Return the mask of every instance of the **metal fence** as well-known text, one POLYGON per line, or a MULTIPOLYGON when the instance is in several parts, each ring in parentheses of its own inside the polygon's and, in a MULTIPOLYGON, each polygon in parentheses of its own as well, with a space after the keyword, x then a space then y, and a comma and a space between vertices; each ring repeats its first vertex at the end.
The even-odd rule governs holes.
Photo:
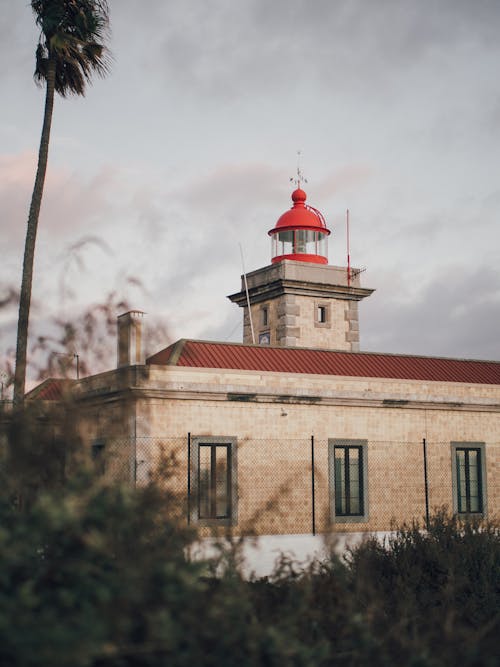
POLYGON ((414 519, 425 522, 434 511, 443 507, 455 512, 464 493, 478 498, 477 514, 499 514, 500 494, 495 474, 500 464, 500 442, 461 443, 426 441, 389 441, 306 438, 289 439, 215 438, 187 434, 183 437, 139 437, 131 439, 118 438, 92 444, 92 455, 100 472, 109 478, 141 485, 153 478, 165 485, 182 500, 186 521, 210 529, 217 526, 231 527, 237 532, 255 534, 313 534, 334 531, 371 531, 386 530, 414 519), (475 469, 471 463, 468 469, 457 468, 457 447, 461 450, 478 452, 475 469))

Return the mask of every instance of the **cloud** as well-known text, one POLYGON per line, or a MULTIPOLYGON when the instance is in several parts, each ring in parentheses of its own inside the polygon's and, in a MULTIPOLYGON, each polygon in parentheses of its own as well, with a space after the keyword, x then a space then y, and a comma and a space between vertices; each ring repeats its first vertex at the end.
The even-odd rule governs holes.
POLYGON ((367 164, 347 164, 338 168, 330 175, 325 176, 314 189, 315 195, 319 200, 325 200, 336 195, 341 192, 344 194, 354 192, 359 193, 363 185, 370 180, 375 170, 374 166, 367 164))
POLYGON ((89 179, 75 170, 51 168, 48 174, 45 198, 43 205, 43 222, 47 229, 62 236, 74 238, 76 230, 89 230, 104 223, 113 205, 113 196, 119 192, 119 169, 109 165, 97 169, 89 179))
MULTIPOLYGON (((56 235, 58 239, 73 236, 81 229, 87 229, 106 216, 109 209, 108 193, 117 187, 117 171, 111 167, 103 167, 91 177, 87 179, 76 171, 57 167, 49 163, 45 184, 39 223, 39 231, 56 235)), ((4 222, 4 230, 3 243, 7 246, 21 248, 24 241, 29 206, 35 177, 37 155, 31 151, 10 155, 0 155, 0 197, 2 201, 2 215, 4 222)))
POLYGON ((405 284, 400 277, 390 276, 380 288, 360 306, 361 316, 361 341, 363 350, 458 357, 499 359, 500 355, 500 272, 495 268, 473 268, 461 265, 445 267, 421 288, 405 284))
POLYGON ((288 176, 285 172, 266 163, 241 163, 235 162, 221 165, 198 178, 185 183, 174 195, 179 204, 195 209, 200 214, 206 214, 219 219, 222 224, 231 225, 231 220, 256 209, 267 208, 278 200, 281 192, 286 191, 288 176))
POLYGON ((243 247, 247 271, 270 262, 267 231, 274 225, 279 215, 291 205, 287 173, 260 163, 225 163, 212 170, 193 177, 171 187, 156 188, 152 195, 147 186, 138 187, 127 200, 128 234, 120 239, 123 255, 129 257, 128 270, 141 278, 148 294, 142 296, 148 302, 137 306, 165 314, 174 332, 183 336, 209 335, 205 332, 218 330, 224 320, 231 316, 234 306, 226 302, 226 294, 238 290, 241 267, 239 244, 243 247), (133 258, 127 245, 135 247, 133 258))
MULTIPOLYGON (((247 271, 266 265, 270 259, 268 231, 291 203, 289 176, 293 175, 296 148, 303 148, 308 200, 323 212, 331 229, 330 263, 344 263, 345 208, 351 211, 351 261, 371 268, 368 283, 379 289, 360 309, 372 323, 363 328, 371 347, 406 345, 424 350, 425 340, 436 351, 439 341, 415 332, 426 307, 433 318, 459 322, 465 350, 472 346, 467 312, 495 327, 485 306, 469 295, 462 301, 451 293, 440 303, 443 265, 454 260, 461 269, 446 279, 462 288, 461 271, 479 284, 472 262, 487 268, 499 265, 498 189, 495 132, 500 117, 497 87, 500 3, 463 0, 418 3, 413 0, 314 0, 183 2, 155 0, 138 12, 136 0, 121 0, 111 6, 115 63, 111 77, 97 84, 88 98, 57 105, 38 241, 34 312, 41 319, 46 310, 36 311, 36 302, 57 311, 59 276, 63 272, 76 296, 70 305, 75 312, 113 287, 130 292, 127 276, 139 277, 147 291, 131 291, 131 305, 170 317, 179 335, 222 335, 241 314, 224 296, 239 289, 241 266, 238 244, 243 246, 247 271), (78 244, 80 240, 98 237, 110 249, 107 255, 97 243, 78 244), (76 251, 86 266, 71 260, 76 251), (387 267, 393 268, 386 285, 387 267)), ((22 150, 37 145, 44 93, 35 89, 31 78, 37 33, 28 3, 7 3, 0 32, 11 66, 2 71, 6 102, 0 132, 6 155, 0 157, 0 196, 2 203, 2 279, 19 276, 28 207, 36 166, 36 154, 22 150)), ((483 284, 482 291, 494 300, 494 287, 483 284)), ((458 351, 459 328, 451 333, 458 351)))
POLYGON ((500 12, 496 3, 478 2, 479 6, 466 2, 416 3, 409 0, 396 2, 389 0, 370 3, 363 0, 336 2, 324 0, 311 3, 304 0, 278 0, 272 3, 261 0, 254 0, 245 3, 223 2, 208 5, 203 2, 190 3, 189 7, 176 3, 167 3, 164 8, 164 37, 161 58, 149 53, 149 63, 160 62, 168 78, 224 98, 244 95, 259 88, 260 92, 300 86, 309 79, 317 79, 352 89, 364 86, 368 90, 376 87, 388 90, 394 86, 396 73, 399 84, 403 83, 409 69, 430 56, 447 68, 453 64, 448 55, 465 42, 494 45, 495 28, 500 12))
POLYGON ((28 197, 32 188, 36 166, 36 155, 31 152, 24 152, 17 155, 0 155, 0 198, 2 202, 2 244, 4 253, 8 246, 19 244, 24 235, 29 203, 28 197))
POLYGON ((10 66, 1 68, 0 73, 0 80, 15 79, 20 66, 26 71, 33 72, 35 63, 35 52, 38 39, 38 32, 28 2, 20 3, 2 3, 2 20, 0 24, 0 41, 4 53, 8 53, 10 66))

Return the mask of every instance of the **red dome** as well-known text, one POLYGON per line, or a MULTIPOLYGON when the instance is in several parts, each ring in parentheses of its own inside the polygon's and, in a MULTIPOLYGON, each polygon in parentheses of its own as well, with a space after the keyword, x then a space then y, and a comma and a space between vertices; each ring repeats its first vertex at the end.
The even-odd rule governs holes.
POLYGON ((326 223, 323 216, 319 211, 305 203, 307 196, 304 190, 298 188, 292 194, 293 205, 291 209, 284 213, 278 220, 275 227, 267 233, 270 235, 279 231, 283 231, 295 229, 305 229, 319 231, 329 236, 330 232, 326 227, 326 223))
POLYGON ((271 262, 276 263, 286 260, 324 264, 328 264, 327 253, 327 238, 330 234, 323 216, 318 210, 306 204, 306 194, 301 188, 297 188, 292 194, 293 207, 279 218, 274 228, 267 233, 271 236, 272 255, 271 262))

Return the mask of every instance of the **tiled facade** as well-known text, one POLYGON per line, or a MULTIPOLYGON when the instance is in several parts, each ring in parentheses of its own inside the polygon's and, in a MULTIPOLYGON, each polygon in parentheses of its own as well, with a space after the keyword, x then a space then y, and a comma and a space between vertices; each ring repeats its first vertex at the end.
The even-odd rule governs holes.
MULTIPOLYGON (((169 482, 188 503, 188 437, 232 438, 237 452, 236 480, 237 510, 231 520, 232 530, 262 534, 310 533, 332 531, 389 530, 392 521, 421 519, 425 512, 423 441, 426 445, 429 510, 445 505, 453 509, 452 443, 484 443, 485 480, 481 480, 485 500, 484 515, 498 515, 500 508, 500 385, 408 381, 244 371, 158 366, 135 366, 81 380, 81 388, 88 415, 86 436, 89 442, 105 438, 109 439, 110 470, 127 469, 126 475, 140 483, 153 471, 161 455, 175 454, 175 462, 169 482), (334 498, 330 441, 366 441, 367 454, 365 520, 335 520, 334 498), (314 450, 314 527, 313 522, 312 450, 314 450)), ((196 505, 196 489, 191 488, 189 503, 196 505)), ((192 479, 196 463, 191 460, 192 479)))

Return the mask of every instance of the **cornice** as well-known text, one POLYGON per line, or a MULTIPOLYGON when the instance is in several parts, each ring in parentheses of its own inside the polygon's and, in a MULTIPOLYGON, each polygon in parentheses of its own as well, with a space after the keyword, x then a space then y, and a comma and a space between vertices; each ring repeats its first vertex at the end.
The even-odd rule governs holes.
MULTIPOLYGON (((299 281, 287 279, 279 279, 269 283, 249 288, 249 298, 251 303, 258 303, 273 298, 288 294, 318 298, 330 297, 345 300, 350 300, 359 301, 373 293, 373 289, 364 288, 352 286, 334 285, 319 283, 314 283, 307 281, 299 281)), ((246 291, 241 291, 226 297, 240 306, 246 306, 246 291)))
POLYGON ((263 392, 253 392, 212 391, 203 388, 190 390, 143 387, 131 387, 123 390, 116 390, 112 392, 86 396, 82 395, 80 399, 83 403, 99 404, 133 399, 158 400, 207 401, 248 404, 275 404, 298 405, 333 406, 390 409, 402 410, 411 409, 447 411, 500 413, 500 403, 476 403, 457 401, 445 401, 431 400, 378 398, 358 396, 325 396, 282 394, 263 392))

